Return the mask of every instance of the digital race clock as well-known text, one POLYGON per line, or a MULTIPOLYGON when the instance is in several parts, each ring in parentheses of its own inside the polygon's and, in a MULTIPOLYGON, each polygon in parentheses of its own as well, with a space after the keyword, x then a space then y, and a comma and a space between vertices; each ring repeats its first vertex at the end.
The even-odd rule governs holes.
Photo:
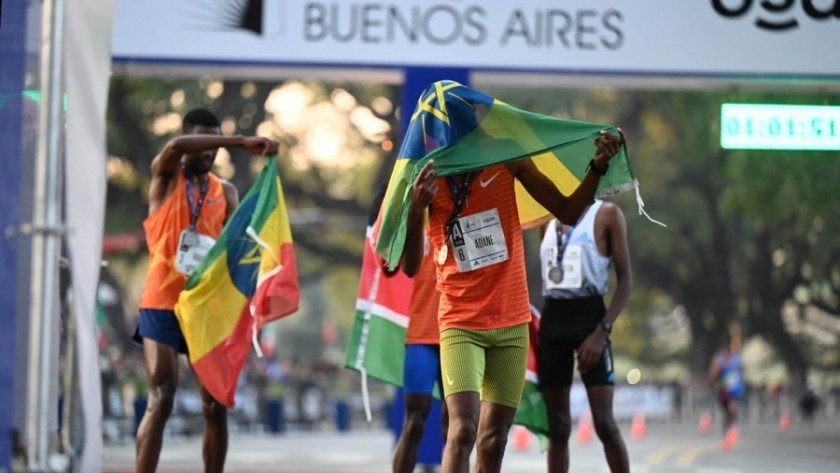
POLYGON ((840 106, 779 105, 765 104, 744 104, 724 103, 721 108, 721 146, 725 149, 803 150, 840 150, 840 106))

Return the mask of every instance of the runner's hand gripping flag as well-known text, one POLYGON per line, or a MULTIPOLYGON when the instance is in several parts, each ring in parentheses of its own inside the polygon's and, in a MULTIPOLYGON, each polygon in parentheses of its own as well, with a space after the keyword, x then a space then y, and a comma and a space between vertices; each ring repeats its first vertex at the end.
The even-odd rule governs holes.
POLYGON ((257 333, 266 323, 290 314, 298 310, 299 288, 290 226, 275 157, 269 157, 259 177, 226 224, 218 240, 186 283, 175 310, 189 350, 189 359, 201 383, 217 401, 229 407, 233 407, 237 380, 257 333))

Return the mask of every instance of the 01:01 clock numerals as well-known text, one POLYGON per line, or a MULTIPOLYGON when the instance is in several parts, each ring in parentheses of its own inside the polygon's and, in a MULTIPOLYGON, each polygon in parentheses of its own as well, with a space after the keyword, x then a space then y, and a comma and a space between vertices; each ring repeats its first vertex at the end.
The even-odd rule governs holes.
POLYGON ((815 117, 810 119, 780 118, 759 119, 747 118, 743 120, 733 116, 725 124, 726 133, 732 136, 759 136, 780 137, 784 136, 792 138, 801 137, 818 137, 835 138, 838 133, 838 121, 833 118, 815 117))

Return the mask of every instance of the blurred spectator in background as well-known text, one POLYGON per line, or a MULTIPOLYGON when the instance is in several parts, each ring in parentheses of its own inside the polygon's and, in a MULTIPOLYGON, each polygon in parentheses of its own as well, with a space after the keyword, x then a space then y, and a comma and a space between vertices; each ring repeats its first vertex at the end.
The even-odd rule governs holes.
POLYGON ((718 398, 724 413, 724 429, 728 436, 734 425, 737 417, 738 405, 744 395, 745 387, 742 362, 739 351, 733 348, 732 338, 725 336, 721 344, 720 350, 714 355, 710 368, 709 379, 715 383, 718 394, 718 398))
POLYGON ((813 427, 814 417, 820 406, 821 402, 819 398, 811 388, 807 388, 800 398, 799 403, 799 408, 804 424, 809 427, 813 427))
POLYGON ((680 381, 675 379, 671 382, 670 386, 672 391, 672 406, 671 417, 673 421, 679 422, 682 420, 683 402, 683 386, 680 381))

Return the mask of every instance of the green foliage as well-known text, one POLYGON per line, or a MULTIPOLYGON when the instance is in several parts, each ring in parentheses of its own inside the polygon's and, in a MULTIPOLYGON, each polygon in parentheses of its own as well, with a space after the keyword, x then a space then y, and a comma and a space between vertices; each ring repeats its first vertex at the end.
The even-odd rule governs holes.
MULTIPOLYGON (((722 102, 773 103, 829 103, 832 98, 819 95, 797 97, 780 94, 741 94, 721 92, 708 93, 654 94, 649 113, 665 116, 668 132, 652 126, 643 140, 652 139, 654 134, 677 137, 668 147, 680 166, 673 173, 666 167, 664 173, 669 189, 656 188, 645 194, 658 216, 669 223, 668 245, 656 245, 647 233, 653 229, 643 229, 642 239, 632 239, 635 251, 650 268, 659 268, 661 275, 649 281, 663 284, 671 277, 669 292, 688 306, 696 349, 701 338, 708 339, 707 347, 733 320, 746 328, 747 335, 756 334, 769 339, 779 350, 793 378, 803 378, 813 360, 809 354, 815 340, 794 340, 782 320, 782 305, 794 299, 797 288, 812 281, 825 281, 832 270, 838 267, 840 248, 829 227, 837 221, 839 206, 835 197, 840 181, 840 173, 836 153, 761 151, 722 151, 717 143, 719 135, 718 116, 722 102), (691 302, 692 294, 701 295, 705 300, 691 302), (673 266, 670 274, 664 261, 673 266)), ((835 301, 840 285, 825 291, 826 284, 819 284, 825 302, 835 301)), ((824 309, 838 313, 836 303, 821 304, 824 309)), ((698 363, 709 354, 707 350, 697 350, 698 363)), ((649 171, 642 168, 639 176, 646 176, 649 171)))

